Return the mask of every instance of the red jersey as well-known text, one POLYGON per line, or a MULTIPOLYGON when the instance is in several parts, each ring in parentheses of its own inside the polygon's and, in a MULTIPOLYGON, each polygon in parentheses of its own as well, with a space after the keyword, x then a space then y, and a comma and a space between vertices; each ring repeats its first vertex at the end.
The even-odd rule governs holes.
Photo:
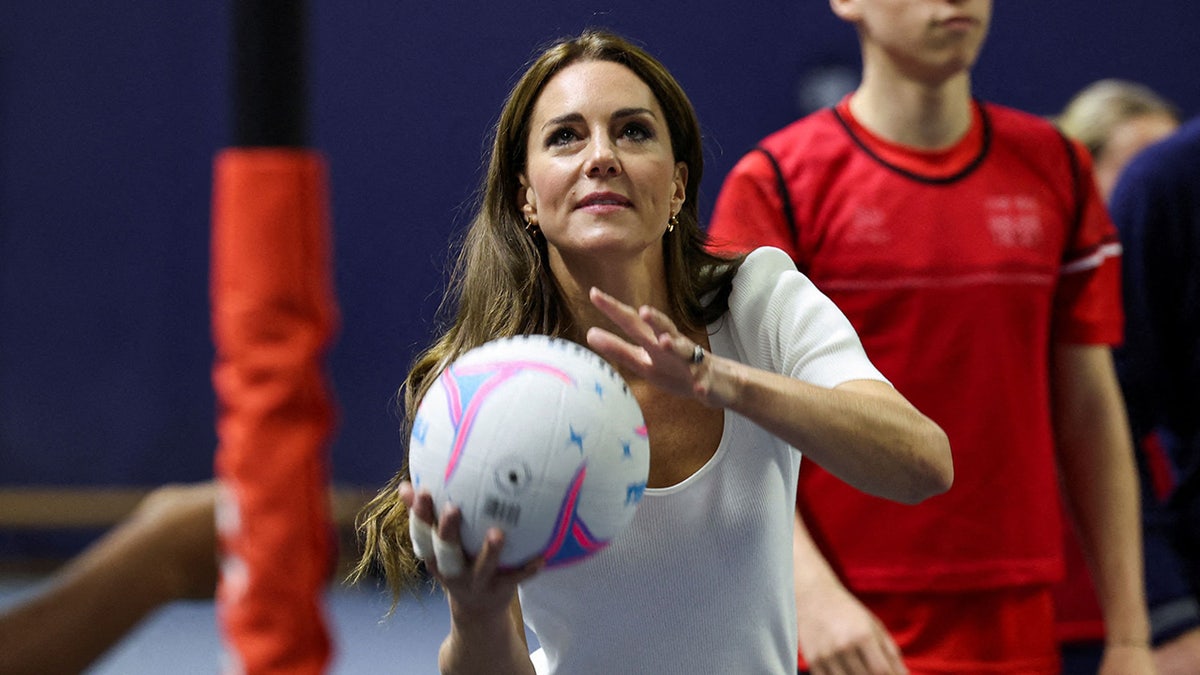
POLYGON ((1088 153, 1036 116, 990 104, 976 103, 971 131, 953 148, 935 152, 918 151, 877 138, 853 120, 846 99, 835 108, 819 111, 766 138, 731 171, 716 204, 710 234, 716 246, 733 250, 768 244, 790 252, 801 270, 840 307, 855 327, 872 362, 908 400, 947 431, 954 459, 955 481, 949 492, 910 507, 860 493, 810 462, 802 464, 798 503, 815 540, 850 588, 856 591, 947 591, 1051 583, 1062 573, 1062 527, 1051 421, 1049 355, 1052 342, 1116 344, 1122 331, 1117 236, 1093 184, 1088 153))

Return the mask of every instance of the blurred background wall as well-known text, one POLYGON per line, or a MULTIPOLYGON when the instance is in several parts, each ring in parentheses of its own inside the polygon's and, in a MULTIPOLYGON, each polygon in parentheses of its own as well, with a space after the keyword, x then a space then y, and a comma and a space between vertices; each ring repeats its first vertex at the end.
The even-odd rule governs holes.
MULTIPOLYGON (((141 486, 209 478, 215 441, 207 286, 211 160, 230 139, 228 3, 137 0, 91 3, 45 0, 0 4, 0 485, 141 486)), ((341 331, 327 363, 341 413, 332 453, 332 474, 338 484, 375 488, 400 464, 399 422, 393 396, 417 347, 427 341, 441 289, 448 242, 467 222, 487 134, 507 90, 539 43, 592 26, 611 28, 645 45, 669 66, 690 94, 706 133, 706 165, 699 205, 706 217, 724 174, 756 140, 855 84, 859 54, 852 30, 831 16, 826 3, 807 0, 648 2, 637 0, 485 3, 311 0, 311 139, 329 160, 341 331)), ((1157 3, 1009 0, 997 3, 991 34, 974 78, 981 97, 1041 114, 1055 114, 1075 91, 1097 78, 1122 76, 1149 85, 1178 104, 1186 116, 1200 112, 1200 86, 1194 74, 1200 52, 1200 3, 1178 0, 1157 3)))

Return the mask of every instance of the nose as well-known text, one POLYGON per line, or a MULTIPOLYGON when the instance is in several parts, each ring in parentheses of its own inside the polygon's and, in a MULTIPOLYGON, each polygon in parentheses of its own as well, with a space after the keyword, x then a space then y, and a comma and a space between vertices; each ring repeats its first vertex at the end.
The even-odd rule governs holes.
POLYGON ((614 176, 620 173, 620 164, 614 146, 606 136, 594 135, 594 142, 585 166, 585 172, 588 177, 601 177, 614 176))

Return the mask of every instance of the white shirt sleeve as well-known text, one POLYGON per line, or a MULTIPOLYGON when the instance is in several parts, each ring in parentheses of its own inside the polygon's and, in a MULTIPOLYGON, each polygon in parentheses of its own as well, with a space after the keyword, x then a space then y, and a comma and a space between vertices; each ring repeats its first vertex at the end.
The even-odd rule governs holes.
POLYGON ((792 376, 813 384, 831 388, 849 380, 864 379, 887 381, 870 362, 855 331, 847 318, 794 264, 784 251, 770 247, 763 247, 750 252, 734 279, 729 301, 729 327, 740 357, 753 366, 792 376))

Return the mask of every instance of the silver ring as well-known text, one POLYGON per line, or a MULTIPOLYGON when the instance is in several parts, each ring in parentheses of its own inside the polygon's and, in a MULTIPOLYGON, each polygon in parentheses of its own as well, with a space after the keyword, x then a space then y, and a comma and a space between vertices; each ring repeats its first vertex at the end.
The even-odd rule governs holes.
POLYGON ((691 359, 692 364, 697 365, 703 362, 705 355, 704 349, 698 344, 694 346, 694 347, 691 359))

